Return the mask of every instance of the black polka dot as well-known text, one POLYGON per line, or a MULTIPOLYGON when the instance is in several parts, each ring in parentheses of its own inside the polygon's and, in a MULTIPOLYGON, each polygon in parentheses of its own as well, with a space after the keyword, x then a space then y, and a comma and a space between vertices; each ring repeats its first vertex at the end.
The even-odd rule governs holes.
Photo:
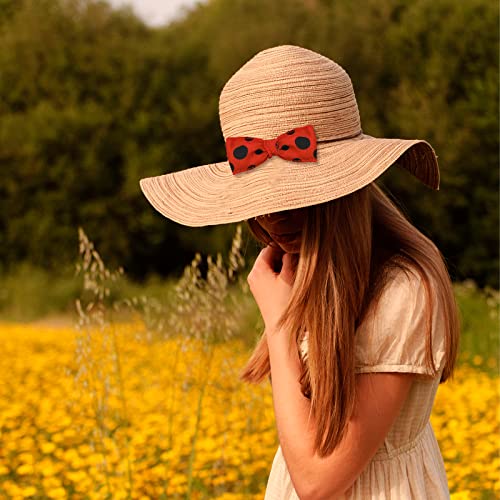
POLYGON ((293 161, 298 162, 303 161, 299 158, 294 158, 293 161))
POLYGON ((284 150, 285 150, 285 151, 289 149, 289 146, 288 145, 284 145, 279 149, 284 150))
POLYGON ((258 149, 254 151, 256 152, 255 153, 260 155, 261 154, 264 152, 262 149, 258 149))
POLYGON ((248 153, 248 149, 247 147, 242 145, 234 149, 233 153, 234 157, 238 159, 242 159, 246 157, 248 153))
POLYGON ((295 129, 293 129, 287 132, 285 132, 289 135, 293 135, 295 133, 295 129))
POLYGON ((253 139, 253 137, 245 137, 245 140, 248 141, 252 141, 253 139))
POLYGON ((234 172, 234 166, 230 161, 229 163, 230 167, 232 172, 234 172))
POLYGON ((314 156, 317 160, 317 149, 315 149, 313 153, 314 156))
POLYGON ((306 137, 300 136, 295 139, 295 143, 297 146, 299 148, 303 150, 307 149, 310 145, 310 140, 306 137))
POLYGON ((254 168, 257 166, 253 164, 251 165, 249 165, 248 168, 249 170, 254 168))

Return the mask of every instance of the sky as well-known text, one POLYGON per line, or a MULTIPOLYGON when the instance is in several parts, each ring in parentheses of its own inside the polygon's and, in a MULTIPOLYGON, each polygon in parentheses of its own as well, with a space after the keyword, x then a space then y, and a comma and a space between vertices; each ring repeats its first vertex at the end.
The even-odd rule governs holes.
POLYGON ((192 7, 197 3, 201 3, 205 0, 106 0, 112 5, 118 7, 123 6, 128 4, 132 6, 133 10, 148 24, 152 26, 157 26, 162 25, 182 14, 181 6, 192 7))

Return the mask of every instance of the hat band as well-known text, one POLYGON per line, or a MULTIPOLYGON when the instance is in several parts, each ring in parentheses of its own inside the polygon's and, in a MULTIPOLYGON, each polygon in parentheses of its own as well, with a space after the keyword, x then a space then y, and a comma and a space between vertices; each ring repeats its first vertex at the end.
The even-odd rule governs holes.
POLYGON ((322 144, 324 143, 337 142, 354 138, 360 136, 364 134, 362 128, 360 131, 354 134, 349 135, 344 137, 327 140, 318 140, 317 143, 321 143, 322 144))

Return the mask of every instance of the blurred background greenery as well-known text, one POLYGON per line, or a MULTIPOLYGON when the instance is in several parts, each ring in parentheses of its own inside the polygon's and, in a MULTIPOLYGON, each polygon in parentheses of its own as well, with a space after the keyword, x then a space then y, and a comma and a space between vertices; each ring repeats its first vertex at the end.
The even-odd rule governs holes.
MULTIPOLYGON (((353 81, 365 133, 381 137, 421 138, 429 141, 438 153, 442 177, 440 191, 431 191, 399 168, 388 169, 379 181, 396 197, 414 224, 434 241, 445 256, 453 281, 469 280, 481 287, 499 288, 499 240, 498 3, 487 0, 413 0, 366 0, 362 2, 309 0, 273 0, 210 0, 196 5, 182 17, 162 26, 149 26, 130 9, 117 9, 100 0, 0 0, 0 277, 0 313, 9 318, 28 319, 71 308, 81 286, 73 273, 78 250, 78 226, 84 229, 110 267, 124 266, 131 289, 146 284, 157 292, 162 279, 177 275, 197 251, 214 254, 229 247, 235 229, 233 224, 193 229, 165 219, 152 208, 140 191, 138 179, 226 159, 218 112, 218 97, 227 79, 259 50, 281 44, 297 44, 319 52, 343 65, 353 81)), ((250 261, 257 248, 246 233, 246 258, 250 261)))

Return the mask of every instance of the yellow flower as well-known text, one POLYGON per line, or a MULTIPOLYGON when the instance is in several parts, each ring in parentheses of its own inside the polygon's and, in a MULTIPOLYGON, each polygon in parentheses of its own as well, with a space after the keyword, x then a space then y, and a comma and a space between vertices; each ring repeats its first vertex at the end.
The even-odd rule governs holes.
POLYGON ((56 448, 56 446, 54 443, 50 442, 43 442, 40 447, 43 454, 48 454, 52 453, 56 448))
POLYGON ((31 463, 27 463, 19 466, 16 470, 16 472, 20 475, 25 475, 32 474, 34 471, 33 466, 31 463))
POLYGON ((22 489, 21 494, 25 498, 33 496, 37 493, 37 489, 36 488, 32 486, 29 486, 22 489))
POLYGON ((87 463, 93 465, 97 465, 102 463, 103 462, 103 458, 101 454, 93 453, 87 457, 87 463))
POLYGON ((479 355, 475 355, 472 360, 473 364, 477 366, 482 364, 481 363, 483 362, 483 358, 479 355))
POLYGON ((34 457, 32 453, 28 452, 22 452, 24 453, 20 453, 18 456, 19 461, 26 463, 33 464, 34 462, 34 457))
POLYGON ((56 471, 53 464, 51 463, 49 463, 40 468, 41 472, 43 476, 47 477, 54 476, 56 471))
POLYGON ((48 497, 54 499, 60 499, 65 498, 67 497, 65 489, 61 487, 47 491, 47 495, 48 497))

